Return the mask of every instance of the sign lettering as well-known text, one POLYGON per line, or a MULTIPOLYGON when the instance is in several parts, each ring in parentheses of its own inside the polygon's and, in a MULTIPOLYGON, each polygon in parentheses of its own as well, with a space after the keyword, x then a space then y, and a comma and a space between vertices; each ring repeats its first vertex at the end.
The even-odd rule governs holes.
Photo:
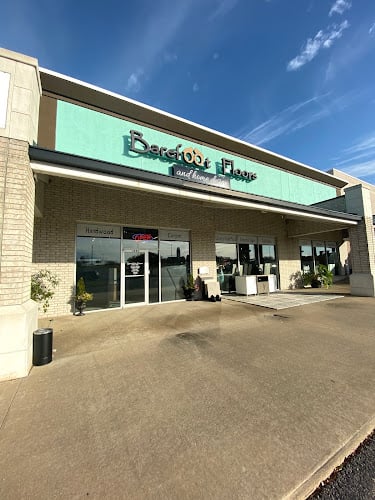
POLYGON ((153 238, 151 234, 145 234, 139 233, 137 234, 133 234, 132 237, 133 240, 138 240, 136 241, 145 240, 152 240, 153 238))
POLYGON ((173 176, 190 181, 222 188, 230 189, 230 180, 226 177, 221 176, 199 171, 193 168, 189 168, 176 165, 173 168, 173 176))
POLYGON ((207 174, 200 173, 194 170, 194 167, 207 169, 211 167, 211 160, 207 157, 196 147, 187 147, 182 150, 182 144, 178 144, 173 148, 148 143, 141 132, 134 130, 130 130, 130 151, 139 154, 150 154, 181 162, 193 167, 193 169, 189 169, 185 167, 181 167, 177 170, 177 165, 174 166, 174 175, 178 177, 187 179, 196 182, 228 188, 230 189, 230 182, 221 176, 228 176, 233 177, 247 181, 254 181, 257 177, 257 173, 244 170, 234 167, 234 160, 226 158, 221 158, 221 175, 207 174))

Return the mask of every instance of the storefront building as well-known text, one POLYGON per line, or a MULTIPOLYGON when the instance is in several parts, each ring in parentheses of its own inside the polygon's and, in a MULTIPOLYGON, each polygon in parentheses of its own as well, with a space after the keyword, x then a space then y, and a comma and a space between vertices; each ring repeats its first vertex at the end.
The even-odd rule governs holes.
POLYGON ((99 310, 183 300, 183 285, 190 273, 197 282, 218 282, 223 294, 235 291, 235 276, 268 275, 274 289, 293 289, 300 272, 324 263, 338 275, 347 272, 342 246, 350 238, 352 294, 374 296, 375 250, 369 190, 361 186, 346 187, 345 181, 236 139, 65 76, 39 68, 35 58, 0 49, 0 149, 2 203, 0 311, 0 379, 26 376, 30 367, 31 335, 37 324, 37 306, 30 298, 30 274, 41 269, 49 269, 58 276, 60 283, 47 315, 54 316, 74 313, 75 282, 83 276, 88 291, 94 295, 88 309, 99 310))

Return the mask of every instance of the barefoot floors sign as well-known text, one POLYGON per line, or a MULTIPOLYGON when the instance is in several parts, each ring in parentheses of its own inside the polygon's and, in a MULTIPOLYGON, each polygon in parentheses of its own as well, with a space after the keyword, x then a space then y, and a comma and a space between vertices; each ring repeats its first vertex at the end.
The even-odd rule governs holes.
POLYGON ((217 174, 203 172, 196 169, 209 169, 211 166, 211 160, 207 157, 196 147, 187 147, 182 150, 182 144, 178 144, 173 148, 148 143, 142 133, 134 130, 130 130, 130 151, 139 154, 149 154, 183 163, 186 165, 177 164, 173 164, 173 176, 190 181, 230 189, 230 177, 236 177, 248 182, 256 179, 258 174, 246 170, 236 169, 234 165, 234 161, 227 158, 221 158, 221 163, 217 164, 217 174))

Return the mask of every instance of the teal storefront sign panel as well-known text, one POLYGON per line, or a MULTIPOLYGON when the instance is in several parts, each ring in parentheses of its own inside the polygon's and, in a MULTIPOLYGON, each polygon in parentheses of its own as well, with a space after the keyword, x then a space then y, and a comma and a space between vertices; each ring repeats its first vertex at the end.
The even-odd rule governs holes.
MULTIPOLYGON (((212 148, 115 117, 63 101, 58 101, 56 125, 56 150, 63 152, 166 175, 172 176, 176 166, 197 168, 193 163, 187 164, 185 159, 191 160, 191 156, 180 154, 178 160, 167 156, 165 151, 174 149, 179 146, 178 151, 191 150, 200 152, 205 163, 199 170, 212 175, 229 177, 231 190, 309 205, 336 196, 335 188, 282 170, 212 148), (154 152, 142 153, 132 151, 132 130, 150 146, 155 145, 160 149, 153 148, 154 152), (223 157, 228 167, 227 171, 243 172, 243 175, 223 174, 223 157)), ((134 149, 142 150, 144 146, 139 142, 133 142, 134 149)))

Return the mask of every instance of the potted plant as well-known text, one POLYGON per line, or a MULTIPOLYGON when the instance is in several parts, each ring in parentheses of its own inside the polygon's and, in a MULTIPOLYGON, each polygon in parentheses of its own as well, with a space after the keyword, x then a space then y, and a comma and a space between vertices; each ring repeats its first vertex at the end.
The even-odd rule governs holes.
POLYGON ((93 294, 86 291, 85 283, 83 277, 81 277, 78 281, 77 283, 75 299, 75 303, 77 310, 78 308, 79 314, 77 315, 81 316, 84 315, 83 310, 86 306, 86 302, 93 300, 93 294))
POLYGON ((302 273, 303 286, 306 287, 319 288, 321 287, 321 283, 320 279, 319 274, 314 271, 310 271, 302 273))
POLYGON ((314 288, 321 288, 322 285, 320 277, 318 273, 314 273, 313 277, 311 281, 311 287, 314 288))
POLYGON ((327 288, 329 288, 333 283, 333 272, 329 270, 328 266, 321 264, 318 267, 318 271, 317 273, 319 277, 321 284, 327 288))
POLYGON ((57 276, 50 271, 45 269, 32 274, 31 279, 31 299, 32 299, 42 306, 44 314, 46 313, 49 307, 51 300, 55 293, 55 289, 59 283, 57 276))
POLYGON ((306 272, 302 274, 303 284, 305 287, 310 286, 313 288, 319 288, 323 285, 324 287, 329 288, 333 283, 333 272, 329 270, 328 266, 321 264, 319 264, 316 271, 312 271, 306 272))
POLYGON ((184 295, 187 300, 192 300, 193 294, 195 290, 195 285, 194 278, 192 274, 189 274, 187 277, 186 283, 184 283, 183 287, 184 295))

